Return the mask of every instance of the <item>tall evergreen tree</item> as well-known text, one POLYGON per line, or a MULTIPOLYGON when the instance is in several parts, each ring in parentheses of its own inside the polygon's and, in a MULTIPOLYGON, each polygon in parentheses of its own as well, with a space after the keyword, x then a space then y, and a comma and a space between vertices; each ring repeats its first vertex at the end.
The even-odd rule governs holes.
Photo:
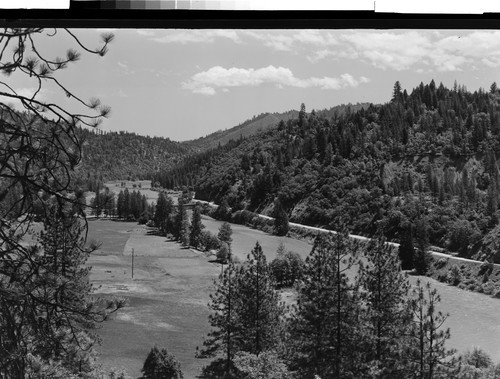
POLYGON ((83 376, 93 370, 93 347, 97 342, 97 337, 89 331, 94 328, 96 322, 103 321, 108 314, 123 306, 123 302, 111 299, 107 301, 91 297, 92 287, 89 281, 90 268, 84 265, 91 251, 84 246, 84 234, 85 223, 72 215, 70 204, 63 206, 48 199, 44 229, 39 236, 39 244, 31 247, 31 262, 25 262, 22 267, 17 267, 13 261, 2 262, 1 269, 12 272, 8 281, 2 279, 1 284, 4 291, 15 289, 29 294, 29 301, 25 300, 24 307, 16 306, 16 301, 13 297, 3 299, 0 303, 0 374, 10 378, 25 378, 29 357, 53 364, 58 365, 72 375, 77 373, 80 368, 83 376))
POLYGON ((200 206, 197 204, 193 209, 192 216, 190 234, 190 243, 192 247, 198 248, 200 244, 200 241, 201 233, 204 227, 201 220, 201 213, 200 206))
POLYGON ((370 241, 365 250, 366 263, 360 266, 359 283, 363 290, 362 297, 364 305, 362 313, 363 336, 365 355, 365 360, 373 376, 378 378, 397 377, 404 377, 402 370, 404 363, 404 358, 402 354, 403 348, 406 342, 407 326, 411 320, 411 314, 408 310, 407 303, 407 297, 409 290, 409 283, 406 275, 402 273, 398 256, 396 250, 381 238, 370 241))
POLYGON ((124 218, 125 216, 125 196, 123 190, 121 190, 118 195, 117 204, 117 214, 119 218, 124 218))
POLYGON ((414 268, 414 261, 415 251, 413 241, 413 228, 410 222, 405 229, 402 235, 399 248, 398 253, 401 263, 401 268, 404 270, 410 270, 414 268))
POLYGON ((164 192, 160 192, 158 196, 158 199, 156 204, 155 211, 153 218, 154 223, 161 233, 165 233, 165 222, 167 218, 166 209, 166 196, 164 192))
POLYGON ((406 353, 410 360, 410 371, 413 377, 422 379, 433 378, 445 378, 450 377, 450 371, 454 366, 454 361, 452 358, 454 351, 446 348, 445 343, 450 337, 450 333, 449 329, 442 329, 447 317, 448 316, 438 311, 437 307, 440 301, 440 297, 435 289, 432 288, 429 282, 424 285, 419 279, 416 286, 413 290, 412 297, 410 303, 410 308, 413 314, 413 323, 410 335, 410 341, 407 346, 406 353))
POLYGON ((240 350, 257 355, 262 352, 271 349, 275 347, 278 341, 280 326, 280 318, 283 312, 282 306, 280 305, 279 296, 274 287, 274 282, 265 256, 259 243, 257 242, 251 253, 247 258, 246 262, 242 265, 238 278, 238 290, 239 296, 243 299, 239 311, 239 319, 241 330, 240 350))
POLYGON ((180 196, 178 200, 177 211, 175 217, 173 228, 173 233, 174 237, 178 240, 180 240, 183 232, 187 231, 186 230, 185 226, 187 225, 187 213, 185 205, 184 207, 184 202, 180 196))
POLYGON ((167 235, 174 232, 175 228, 175 206, 172 197, 168 196, 166 196, 165 207, 165 217, 164 221, 165 233, 167 235))
POLYGON ((213 366, 219 365, 218 370, 225 377, 229 378, 234 370, 234 358, 236 353, 240 350, 238 341, 241 341, 241 329, 238 310, 242 299, 239 295, 238 282, 239 269, 231 261, 221 274, 215 283, 216 287, 214 292, 210 296, 210 301, 208 306, 211 312, 209 316, 209 322, 212 328, 203 342, 203 349, 197 349, 196 357, 201 358, 210 358, 221 357, 219 360, 215 360, 213 366))
POLYGON ((347 231, 334 235, 319 235, 316 239, 312 250, 305 262, 303 277, 298 286, 297 304, 290 325, 290 342, 293 346, 291 356, 291 367, 298 372, 301 378, 314 378, 316 374, 322 378, 354 378, 360 362, 356 357, 356 330, 359 312, 356 287, 348 280, 347 271, 352 268, 358 248, 347 236, 347 231))
POLYGON ((289 230, 289 223, 288 216, 282 205, 282 204, 279 198, 274 202, 274 210, 273 214, 274 218, 274 223, 273 230, 275 234, 279 236, 283 236, 287 234, 289 230))

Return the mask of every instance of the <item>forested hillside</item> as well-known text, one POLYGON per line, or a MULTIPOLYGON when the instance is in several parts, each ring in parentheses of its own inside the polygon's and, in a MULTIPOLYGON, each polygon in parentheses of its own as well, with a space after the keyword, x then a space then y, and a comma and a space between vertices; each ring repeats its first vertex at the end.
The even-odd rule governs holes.
POLYGON ((498 208, 500 179, 497 161, 500 139, 500 95, 495 82, 488 92, 482 89, 472 92, 456 84, 451 90, 432 81, 426 85, 422 83, 408 93, 396 81, 391 101, 382 105, 347 107, 341 112, 307 112, 304 103, 296 119, 280 122, 276 127, 214 150, 208 155, 193 156, 179 165, 156 176, 157 180, 167 187, 186 184, 193 185, 197 198, 219 202, 226 200, 233 211, 243 209, 271 214, 274 201, 279 198, 292 221, 335 229, 345 222, 353 232, 368 235, 381 232, 393 240, 411 239, 414 244, 425 246, 430 243, 447 248, 467 257, 500 259, 494 244, 495 236, 500 233, 498 208))
POLYGON ((167 138, 143 136, 126 132, 105 132, 85 129, 81 129, 79 138, 83 141, 82 163, 78 168, 77 174, 83 185, 88 185, 92 190, 96 186, 92 183, 114 180, 150 179, 155 172, 161 168, 170 167, 180 160, 183 155, 190 151, 188 147, 177 142, 172 141, 167 138))

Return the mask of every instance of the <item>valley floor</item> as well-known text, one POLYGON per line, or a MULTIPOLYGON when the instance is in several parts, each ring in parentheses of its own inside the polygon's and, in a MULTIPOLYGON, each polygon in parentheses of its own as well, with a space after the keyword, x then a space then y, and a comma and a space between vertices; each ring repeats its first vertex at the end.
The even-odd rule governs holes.
MULTIPOLYGON (((127 298, 130 304, 118 313, 112 320, 104 323, 97 333, 102 337, 101 360, 105 368, 124 367, 132 378, 139 377, 143 361, 153 345, 167 348, 181 363, 185 378, 196 378, 206 361, 194 358, 196 346, 202 345, 203 337, 209 330, 207 305, 214 280, 222 268, 202 253, 194 250, 181 248, 177 243, 155 235, 149 235, 146 227, 131 223, 106 220, 96 220, 89 223, 89 238, 103 241, 102 247, 88 260, 92 268, 91 280, 98 288, 98 294, 104 296, 114 295, 127 298), (131 278, 132 248, 134 252, 134 279, 131 278)), ((464 351, 480 345, 496 362, 500 361, 500 301, 481 294, 465 291, 424 277, 439 291, 442 299, 440 306, 440 311, 451 313, 445 325, 451 328, 449 346, 464 351)), ((240 225, 233 224, 233 253, 242 261, 259 240, 269 261, 274 258, 280 242, 284 243, 287 249, 297 252, 305 259, 312 247, 304 241, 283 237, 278 237, 240 225)), ((216 233, 221 223, 204 215, 203 222, 207 230, 216 233)), ((411 282, 417 281, 415 277, 410 277, 411 282)))

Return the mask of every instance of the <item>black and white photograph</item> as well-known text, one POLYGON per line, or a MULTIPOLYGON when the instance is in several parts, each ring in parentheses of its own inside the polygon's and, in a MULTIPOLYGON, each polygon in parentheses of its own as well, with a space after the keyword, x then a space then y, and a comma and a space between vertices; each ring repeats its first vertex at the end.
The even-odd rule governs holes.
POLYGON ((109 22, 110 27, 71 25, 48 27, 42 23, 3 22, 0 31, 0 379, 433 379, 500 379, 500 29, 463 28, 341 27, 324 22, 321 27, 251 27, 169 27, 146 27, 109 22))

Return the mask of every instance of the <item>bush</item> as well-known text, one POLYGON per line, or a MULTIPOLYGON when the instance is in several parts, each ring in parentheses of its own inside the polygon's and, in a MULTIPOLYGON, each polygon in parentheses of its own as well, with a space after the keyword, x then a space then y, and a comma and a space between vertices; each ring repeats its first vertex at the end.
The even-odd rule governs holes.
POLYGON ((442 268, 443 267, 447 264, 448 259, 443 257, 438 259, 437 259, 434 264, 435 268, 438 269, 442 268))
POLYGON ((484 283, 481 285, 482 291, 484 294, 491 295, 496 292, 496 288, 494 284, 490 282, 486 282, 488 283, 484 283))
POLYGON ((482 275, 486 274, 490 275, 493 270, 494 266, 494 264, 490 262, 483 262, 480 267, 479 271, 479 275, 482 275))
POLYGON ((465 220, 462 219, 454 221, 449 227, 448 240, 448 248, 452 251, 457 251, 461 257, 469 258, 472 254, 474 245, 481 239, 481 233, 476 224, 472 222, 465 220))
POLYGON ((496 291, 491 295, 495 298, 500 299, 500 290, 498 290, 496 291))
POLYGON ((273 278, 275 279, 277 288, 290 287, 294 285, 301 277, 303 272, 304 263, 300 255, 294 252, 287 251, 281 254, 278 253, 278 255, 270 264, 270 268, 273 278))
POLYGON ((230 252, 227 243, 221 243, 221 245, 219 249, 216 254, 217 260, 219 262, 223 264, 226 264, 230 259, 230 252))
POLYGON ((448 273, 448 283, 452 284, 453 286, 457 286, 461 281, 462 280, 462 276, 461 271, 458 265, 454 264, 450 269, 448 273))
POLYGON ((199 239, 201 250, 206 251, 215 250, 220 248, 220 242, 216 235, 215 235, 209 231, 205 230, 202 230, 200 234, 200 239, 199 239))
POLYGON ((239 352, 236 356, 234 361, 236 368, 241 372, 239 378, 244 379, 262 379, 266 378, 279 379, 288 379, 292 377, 288 370, 286 365, 278 356, 275 352, 269 351, 265 351, 258 355, 245 352, 239 352))
POLYGON ((145 361, 141 371, 143 374, 143 379, 182 379, 183 375, 181 369, 180 364, 173 355, 169 354, 166 349, 159 350, 156 346, 152 348, 145 361))
POLYGON ((472 351, 468 351, 461 356, 463 362, 467 364, 476 368, 486 368, 491 367, 493 363, 491 358, 488 354, 478 347, 474 347, 472 351))
POLYGON ((243 225, 251 225, 253 217, 257 217, 255 213, 247 210, 238 210, 240 211, 235 212, 232 219, 232 222, 243 225))

